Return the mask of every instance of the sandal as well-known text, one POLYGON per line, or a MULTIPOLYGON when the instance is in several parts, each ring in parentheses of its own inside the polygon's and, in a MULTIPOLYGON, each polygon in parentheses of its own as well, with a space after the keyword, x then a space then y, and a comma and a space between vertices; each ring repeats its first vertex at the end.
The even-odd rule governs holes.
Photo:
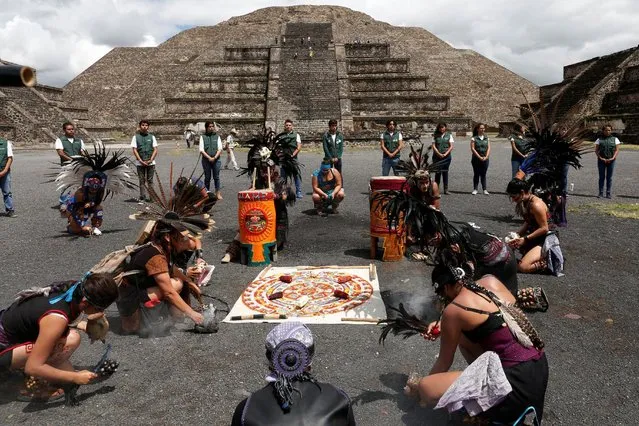
POLYGON ((22 389, 17 397, 17 401, 35 403, 44 403, 57 401, 62 399, 66 396, 64 390, 60 388, 48 387, 48 389, 31 392, 25 389, 22 389))
POLYGON ((523 310, 530 311, 535 311, 546 312, 549 307, 549 302, 547 296, 541 287, 529 287, 518 290, 516 298, 516 305, 523 310))

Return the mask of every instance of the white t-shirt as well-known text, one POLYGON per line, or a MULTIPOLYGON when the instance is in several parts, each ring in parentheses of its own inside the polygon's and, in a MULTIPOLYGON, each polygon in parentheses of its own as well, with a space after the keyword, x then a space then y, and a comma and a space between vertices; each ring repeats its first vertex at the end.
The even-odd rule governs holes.
MULTIPOLYGON (((131 142, 131 148, 136 148, 137 150, 137 143, 136 136, 134 135, 131 142)), ((152 148, 156 148, 158 145, 157 141, 154 135, 152 135, 152 148)), ((156 165, 155 160, 154 160, 148 165, 156 165)), ((136 159, 136 165, 141 165, 141 163, 136 159)))
MULTIPOLYGON (((54 149, 59 150, 63 150, 64 148, 62 142, 60 138, 57 138, 54 145, 54 149)), ((80 139, 81 149, 82 150, 86 150, 85 145, 82 139, 80 139)), ((72 144, 75 139, 76 138, 67 138, 72 144)))
MULTIPOLYGON (((614 137, 615 141, 615 145, 617 145, 621 144, 620 140, 618 138, 614 137)), ((595 145, 599 145, 600 144, 600 140, 599 138, 595 141, 595 145)))
POLYGON ((7 141, 7 157, 13 157, 12 146, 12 142, 8 140, 7 141))
MULTIPOLYGON (((199 151, 200 153, 204 153, 205 151, 204 146, 204 142, 202 134, 200 137, 199 146, 199 151)), ((219 135, 217 135, 217 147, 216 151, 222 151, 223 148, 222 145, 221 139, 219 135)))
POLYGON ((235 148, 237 144, 235 143, 233 135, 228 135, 226 139, 226 147, 233 149, 235 148))
MULTIPOLYGON (((392 138, 394 134, 397 133, 398 133, 399 137, 399 141, 402 141, 403 139, 401 132, 394 132, 389 134, 392 138)), ((383 133, 380 134, 380 140, 384 141, 384 133, 383 133)))

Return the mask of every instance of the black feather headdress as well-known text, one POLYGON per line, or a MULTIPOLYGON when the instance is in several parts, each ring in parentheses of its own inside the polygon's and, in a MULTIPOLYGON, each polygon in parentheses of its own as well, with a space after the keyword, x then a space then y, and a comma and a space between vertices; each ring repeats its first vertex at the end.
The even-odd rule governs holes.
POLYGON ((389 305, 388 309, 397 313, 397 317, 393 319, 380 320, 377 325, 383 325, 379 339, 379 343, 383 344, 388 335, 391 333, 396 336, 402 336, 404 339, 427 331, 429 323, 407 312, 402 303, 400 303, 398 309, 389 305))
POLYGON ((277 134, 269 128, 264 130, 262 134, 255 137, 244 144, 250 147, 247 159, 247 167, 242 169, 240 175, 248 174, 254 181, 254 187, 257 189, 264 189, 269 187, 269 175, 266 171, 271 170, 271 177, 275 174, 276 180, 270 182, 276 186, 284 186, 289 182, 293 182, 295 178, 301 176, 300 165, 296 158, 291 155, 290 148, 285 145, 283 139, 284 133, 277 134), (281 169, 285 177, 281 177, 279 173, 273 173, 277 168, 281 169))
POLYGON ((131 178, 134 174, 127 164, 129 160, 122 150, 116 151, 108 151, 102 146, 94 145, 94 153, 83 150, 80 155, 75 157, 63 166, 55 181, 58 185, 57 190, 64 192, 86 186, 90 183, 95 185, 104 192, 104 196, 122 193, 136 187, 131 178))
MULTIPOLYGON (((210 231, 215 223, 209 214, 203 212, 203 208, 209 197, 205 189, 188 179, 178 192, 173 192, 173 185, 169 185, 170 190, 168 196, 156 171, 157 189, 150 185, 146 187, 152 200, 151 204, 147 205, 144 211, 135 214, 130 217, 135 220, 156 221, 155 230, 166 231, 175 230, 184 235, 199 237, 203 231, 210 231)), ((170 174, 172 177, 172 164, 170 174)))

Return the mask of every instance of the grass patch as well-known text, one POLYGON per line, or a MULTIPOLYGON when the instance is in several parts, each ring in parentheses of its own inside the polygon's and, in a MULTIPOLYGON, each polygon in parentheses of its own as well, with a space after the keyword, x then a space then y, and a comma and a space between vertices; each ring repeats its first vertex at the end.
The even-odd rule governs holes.
POLYGON ((574 206, 569 206, 568 211, 573 212, 581 213, 594 211, 600 213, 620 218, 639 219, 639 203, 628 204, 612 203, 591 203, 574 206))

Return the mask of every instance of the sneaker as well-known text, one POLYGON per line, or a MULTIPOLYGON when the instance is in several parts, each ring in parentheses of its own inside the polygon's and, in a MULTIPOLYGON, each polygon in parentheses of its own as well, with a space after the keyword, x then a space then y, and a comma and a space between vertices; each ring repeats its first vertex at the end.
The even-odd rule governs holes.
POLYGON ((221 263, 226 264, 224 263, 229 263, 231 261, 231 257, 230 253, 225 253, 224 257, 222 258, 221 263))
POLYGON ((611 199, 611 195, 609 192, 606 196, 607 199, 611 199))
POLYGON ((223 200, 223 198, 220 191, 219 190, 216 194, 216 199, 219 200, 223 200))
POLYGON ((7 217, 13 218, 17 217, 17 216, 14 210, 8 210, 6 214, 7 217))
POLYGON ((603 193, 599 193, 597 197, 598 198, 603 198, 603 193))
POLYGON ((483 193, 485 195, 490 195, 490 193, 486 190, 484 190, 483 193))
POLYGON ((473 195, 477 195, 478 193, 478 191, 476 190, 474 190, 470 193, 473 195))
POLYGON ((141 197, 137 199, 137 204, 139 205, 143 205, 144 203, 144 198, 141 197))
POLYGON ((234 169, 235 171, 239 171, 241 169, 239 167, 235 167, 234 169))
POLYGON ((230 168, 228 166, 224 166, 224 170, 228 170, 230 168))
POLYGON ((296 194, 296 198, 298 199, 302 199, 303 198, 303 194, 301 192, 297 192, 296 194))
POLYGON ((92 230, 93 235, 99 236, 103 234, 102 233, 100 229, 96 227, 92 230))

